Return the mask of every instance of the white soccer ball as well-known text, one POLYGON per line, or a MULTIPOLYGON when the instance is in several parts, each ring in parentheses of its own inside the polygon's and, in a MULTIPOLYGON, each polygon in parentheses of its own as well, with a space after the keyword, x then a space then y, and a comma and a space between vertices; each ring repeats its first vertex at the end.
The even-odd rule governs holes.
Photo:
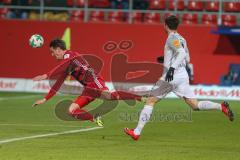
POLYGON ((29 40, 29 45, 33 48, 38 48, 42 46, 43 46, 44 42, 44 40, 42 36, 38 34, 34 34, 34 36, 33 34, 29 40))

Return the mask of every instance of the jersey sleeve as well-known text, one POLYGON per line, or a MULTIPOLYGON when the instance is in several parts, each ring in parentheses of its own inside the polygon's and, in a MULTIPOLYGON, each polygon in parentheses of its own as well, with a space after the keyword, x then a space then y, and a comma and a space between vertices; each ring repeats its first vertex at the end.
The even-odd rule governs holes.
POLYGON ((167 41, 168 46, 176 53, 176 59, 172 65, 171 66, 171 67, 176 68, 186 59, 186 52, 181 43, 181 41, 175 36, 173 35, 169 37, 167 41))
POLYGON ((62 84, 67 76, 66 72, 65 74, 60 75, 59 77, 51 88, 47 95, 45 97, 46 100, 48 100, 56 94, 56 93, 60 88, 62 84))

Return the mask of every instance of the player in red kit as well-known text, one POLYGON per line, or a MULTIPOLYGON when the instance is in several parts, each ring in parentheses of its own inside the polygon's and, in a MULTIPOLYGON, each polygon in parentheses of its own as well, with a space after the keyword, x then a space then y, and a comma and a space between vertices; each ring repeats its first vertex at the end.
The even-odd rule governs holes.
POLYGON ((70 105, 69 110, 69 114, 78 119, 95 121, 99 126, 103 125, 102 121, 98 117, 94 117, 89 113, 82 109, 85 106, 91 102, 96 98, 101 96, 105 93, 109 94, 108 99, 116 100, 117 99, 134 99, 141 100, 141 97, 129 94, 126 93, 124 96, 119 97, 119 93, 118 95, 117 92, 109 92, 102 77, 95 72, 88 63, 79 53, 68 50, 66 50, 66 46, 64 41, 60 39, 54 39, 50 44, 50 49, 51 53, 57 60, 61 60, 60 64, 58 65, 49 72, 45 74, 37 76, 33 78, 34 81, 38 81, 48 79, 53 80, 51 79, 56 79, 56 81, 52 87, 47 95, 42 99, 37 101, 32 105, 35 106, 41 104, 45 102, 51 98, 60 88, 67 76, 71 76, 84 86, 84 89, 81 95, 77 97, 75 101, 70 105))

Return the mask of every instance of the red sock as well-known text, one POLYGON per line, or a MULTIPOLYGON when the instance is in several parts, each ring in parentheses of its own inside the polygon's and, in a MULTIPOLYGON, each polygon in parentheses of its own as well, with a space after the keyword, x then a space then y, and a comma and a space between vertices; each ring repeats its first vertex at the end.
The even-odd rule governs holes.
POLYGON ((93 122, 93 116, 91 114, 84 110, 79 108, 75 109, 70 113, 73 117, 74 117, 78 119, 85 120, 89 120, 93 122))

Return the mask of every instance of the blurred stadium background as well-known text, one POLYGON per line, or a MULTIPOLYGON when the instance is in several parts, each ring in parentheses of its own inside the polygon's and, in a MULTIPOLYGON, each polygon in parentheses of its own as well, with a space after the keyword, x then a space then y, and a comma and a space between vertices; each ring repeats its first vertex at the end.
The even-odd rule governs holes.
MULTIPOLYGON (((113 73, 124 73, 120 70, 125 67, 125 61, 121 61, 122 64, 117 64, 113 67, 112 61, 115 56, 121 53, 127 55, 128 62, 156 62, 156 57, 163 55, 164 44, 167 37, 163 29, 164 17, 170 14, 176 14, 181 20, 179 31, 187 40, 191 58, 191 63, 188 68, 190 80, 196 97, 202 99, 229 100, 237 117, 239 111, 240 89, 240 25, 240 0, 234 0, 0 0, 0 44, 1 48, 0 69, 0 154, 3 159, 88 159, 131 159, 163 159, 238 159, 240 147, 239 130, 239 120, 231 124, 220 113, 206 112, 191 113, 194 123, 184 122, 161 123, 153 122, 148 125, 140 142, 134 143, 122 134, 122 129, 126 126, 134 126, 137 121, 119 121, 119 115, 124 112, 137 113, 144 104, 138 103, 136 108, 128 108, 126 103, 122 102, 118 105, 123 106, 104 118, 106 125, 104 129, 89 132, 36 139, 15 142, 14 138, 25 137, 44 134, 64 132, 74 129, 94 127, 94 124, 87 122, 69 122, 59 121, 54 115, 54 107, 61 98, 75 98, 70 95, 58 95, 51 101, 36 110, 31 108, 31 104, 49 90, 49 85, 47 81, 39 82, 33 82, 31 78, 50 70, 56 63, 49 53, 48 43, 54 38, 59 37, 64 39, 70 49, 85 54, 90 54, 101 59, 104 63, 101 69, 101 74, 109 83, 113 78, 113 73), (28 40, 36 32, 44 37, 45 43, 43 47, 35 49, 29 47, 28 40), (10 143, 12 139, 14 143, 10 143)), ((188 112, 188 107, 179 100, 167 99, 159 103, 159 108, 154 112, 188 112)), ((146 81, 141 83, 150 84, 154 81, 146 81)), ((172 93, 167 98, 176 98, 172 93)), ((112 84, 108 83, 109 88, 113 89, 112 84)), ((143 90, 147 88, 143 86, 143 90)))

